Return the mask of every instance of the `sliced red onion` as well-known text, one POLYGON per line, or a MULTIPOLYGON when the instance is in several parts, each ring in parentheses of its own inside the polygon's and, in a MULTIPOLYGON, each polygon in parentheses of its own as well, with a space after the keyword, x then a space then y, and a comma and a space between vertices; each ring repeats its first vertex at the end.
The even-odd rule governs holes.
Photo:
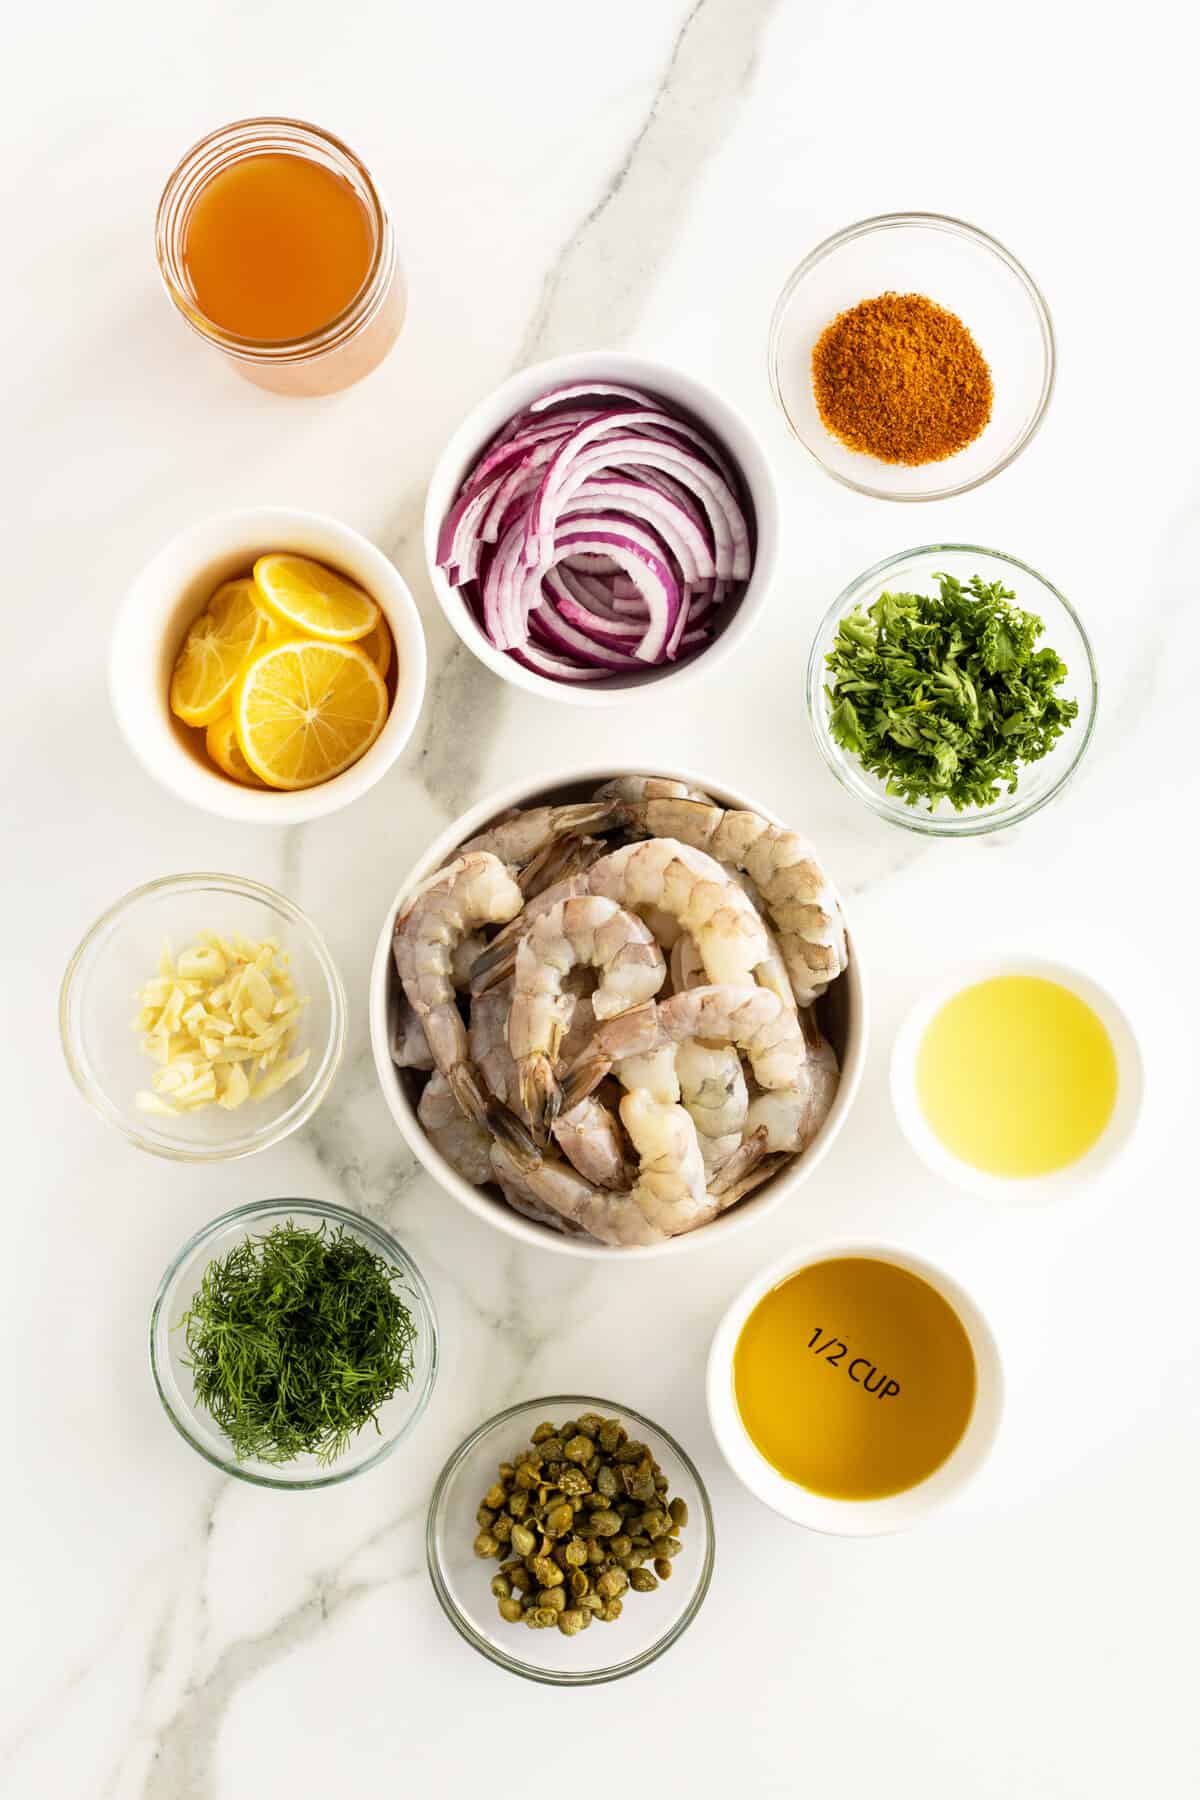
POLYGON ((696 654, 711 640, 721 602, 740 595, 753 566, 753 530, 742 483, 721 445, 656 395, 617 383, 580 383, 549 391, 515 416, 491 439, 465 480, 440 529, 436 557, 493 644, 550 679, 589 681, 696 654))

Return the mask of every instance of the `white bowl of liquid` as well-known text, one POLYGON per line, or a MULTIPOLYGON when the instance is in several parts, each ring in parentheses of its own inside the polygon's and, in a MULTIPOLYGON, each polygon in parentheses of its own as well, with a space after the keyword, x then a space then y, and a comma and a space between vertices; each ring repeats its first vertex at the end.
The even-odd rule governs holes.
POLYGON ((1133 1023, 1115 995, 1091 975, 1066 963, 1026 955, 998 953, 955 968, 936 984, 909 1013, 895 1039, 889 1080, 896 1117, 909 1143, 930 1171, 963 1189, 992 1198, 1040 1203, 1073 1192, 1110 1173, 1135 1139, 1142 1112, 1145 1080, 1143 1058, 1133 1023))

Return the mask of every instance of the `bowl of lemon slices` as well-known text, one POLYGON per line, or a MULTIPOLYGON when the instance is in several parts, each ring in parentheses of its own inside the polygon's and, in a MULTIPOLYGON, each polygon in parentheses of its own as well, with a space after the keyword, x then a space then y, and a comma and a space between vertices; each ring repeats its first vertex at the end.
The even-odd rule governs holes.
POLYGON ((294 824, 339 810, 375 784, 404 748, 417 722, 424 694, 426 663, 422 626, 410 590, 390 560, 359 533, 331 517, 285 508, 263 508, 218 515, 172 538, 136 578, 121 607, 112 639, 109 674, 113 710, 126 741, 148 772, 174 794, 214 814, 238 820, 294 824))

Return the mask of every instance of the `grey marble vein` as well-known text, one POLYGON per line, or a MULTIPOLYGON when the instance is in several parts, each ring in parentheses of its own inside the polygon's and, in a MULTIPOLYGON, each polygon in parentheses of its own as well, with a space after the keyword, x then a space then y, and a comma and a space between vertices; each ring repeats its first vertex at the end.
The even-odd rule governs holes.
POLYGON ((759 40, 778 0, 692 0, 643 121, 604 190, 583 217, 545 279, 538 306, 518 352, 516 366, 574 348, 623 343, 637 326, 646 294, 678 235, 689 193, 729 129, 754 68, 759 40))

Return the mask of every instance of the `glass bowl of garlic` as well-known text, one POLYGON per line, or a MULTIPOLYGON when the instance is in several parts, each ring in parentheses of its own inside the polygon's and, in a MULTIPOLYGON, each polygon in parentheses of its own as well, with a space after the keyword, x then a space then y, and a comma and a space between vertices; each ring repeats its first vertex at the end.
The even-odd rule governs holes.
POLYGON ((175 1160, 201 1162, 237 1158, 276 1144, 311 1117, 332 1083, 345 1046, 346 1002, 343 985, 323 938, 311 920, 287 898, 263 885, 236 876, 194 872, 166 877, 137 888, 109 908, 88 931, 68 964, 60 994, 60 1030, 71 1077, 94 1110, 138 1148, 175 1160))

